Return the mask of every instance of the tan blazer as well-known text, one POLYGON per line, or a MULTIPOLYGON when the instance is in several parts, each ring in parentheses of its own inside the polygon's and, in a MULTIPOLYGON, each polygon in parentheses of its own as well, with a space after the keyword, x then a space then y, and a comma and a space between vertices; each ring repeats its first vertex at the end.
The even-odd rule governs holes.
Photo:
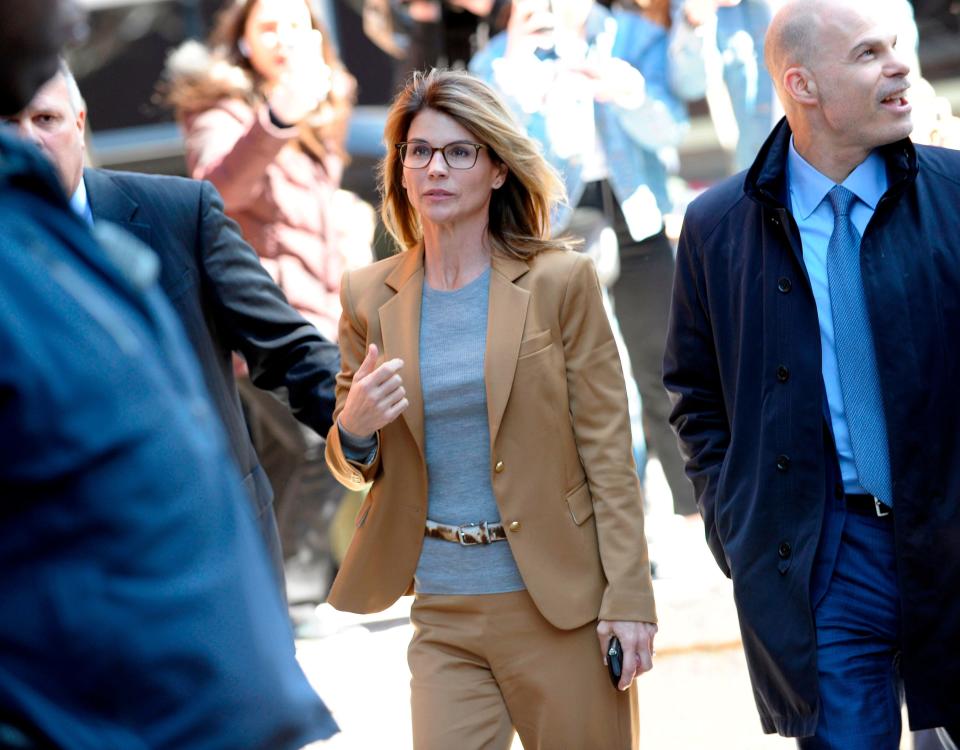
MULTIPOLYGON (((560 629, 573 629, 596 619, 656 621, 643 521, 641 493, 632 452, 625 387, 620 360, 603 306, 594 266, 587 257, 570 251, 547 251, 528 261, 495 256, 492 263, 485 363, 492 486, 512 552, 529 593, 544 617, 560 629)), ((374 482, 357 516, 356 532, 328 598, 337 609, 364 613, 382 610, 410 591, 422 544, 427 506, 427 478, 418 353, 420 310, 424 274, 422 250, 412 250, 346 274, 342 283, 340 337, 342 368, 337 380, 337 416, 343 407, 348 389, 369 343, 376 343, 384 359, 403 358, 401 374, 410 405, 401 417, 380 431, 378 455, 369 466, 360 466, 345 460, 336 426, 329 433, 325 456, 335 476, 350 489, 374 482)))

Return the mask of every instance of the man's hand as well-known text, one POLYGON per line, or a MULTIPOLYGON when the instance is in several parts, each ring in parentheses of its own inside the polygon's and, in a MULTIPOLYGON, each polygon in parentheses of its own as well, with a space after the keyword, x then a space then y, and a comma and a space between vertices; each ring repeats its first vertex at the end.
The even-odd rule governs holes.
POLYGON ((612 621, 600 620, 597 627, 597 633, 604 664, 607 662, 607 650, 610 639, 615 635, 620 641, 623 654, 623 668, 618 689, 627 691, 635 677, 652 669, 653 645, 654 637, 658 629, 657 624, 634 621, 612 621))
POLYGON ((349 390, 344 408, 339 417, 339 423, 342 428, 353 435, 362 438, 372 437, 379 429, 395 420, 409 405, 398 370, 404 365, 402 359, 392 359, 376 367, 378 350, 375 344, 370 344, 365 358, 356 372, 349 390))

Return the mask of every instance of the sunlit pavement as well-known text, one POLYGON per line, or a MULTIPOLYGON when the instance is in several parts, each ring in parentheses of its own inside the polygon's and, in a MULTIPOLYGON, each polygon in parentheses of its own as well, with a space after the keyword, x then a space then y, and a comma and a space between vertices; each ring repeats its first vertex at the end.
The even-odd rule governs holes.
MULTIPOLYGON (((660 623, 654 670, 640 678, 641 749, 648 750, 754 750, 795 748, 795 742, 762 734, 754 703, 742 650, 730 583, 717 569, 702 539, 702 531, 674 520, 665 506, 662 474, 648 478, 650 552, 664 576, 654 581, 660 623)), ((339 721, 343 733, 328 742, 311 746, 311 750, 410 750, 409 679, 405 650, 413 632, 409 620, 410 597, 405 597, 385 612, 364 616, 338 612, 327 605, 320 606, 297 642, 299 659, 310 680, 339 721)), ((604 750, 600 748, 560 748, 556 750, 604 750)), ((518 739, 513 748, 522 748, 518 739)))

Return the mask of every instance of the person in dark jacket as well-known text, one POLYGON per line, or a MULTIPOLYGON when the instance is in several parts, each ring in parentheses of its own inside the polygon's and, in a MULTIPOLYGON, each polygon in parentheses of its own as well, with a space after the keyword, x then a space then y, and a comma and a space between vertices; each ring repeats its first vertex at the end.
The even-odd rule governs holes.
POLYGON ((799 737, 799 747, 883 750, 899 748, 902 687, 913 729, 947 726, 956 735, 960 688, 960 608, 951 594, 960 589, 960 411, 960 352, 953 344, 960 330, 960 152, 911 145, 907 69, 896 50, 896 28, 855 0, 793 0, 780 9, 768 32, 766 57, 786 113, 749 170, 720 184, 690 205, 680 242, 663 379, 675 402, 672 421, 684 448, 711 550, 722 570, 732 577, 746 655, 764 731, 799 737))
MULTIPOLYGON (((186 339, 157 283, 157 259, 138 240, 107 224, 91 229, 72 212, 55 173, 37 149, 0 126, 0 456, 0 747, 32 750, 106 748, 292 750, 335 733, 338 727, 297 664, 292 635, 221 427, 186 339)), ((78 29, 62 0, 0 1, 0 116, 17 112, 56 69, 56 55, 68 28, 78 29)))
POLYGON ((339 349, 289 305, 284 295, 260 263, 255 251, 242 239, 236 224, 224 214, 222 200, 211 183, 172 177, 83 168, 86 108, 70 69, 62 62, 58 73, 39 90, 30 103, 17 114, 3 118, 25 138, 34 142, 54 163, 73 210, 91 224, 107 220, 128 231, 154 250, 160 259, 160 286, 173 305, 199 360, 205 383, 224 426, 279 582, 283 581, 283 560, 273 507, 273 491, 251 442, 240 403, 232 363, 233 351, 243 354, 254 383, 265 390, 284 386, 296 417, 316 431, 328 430, 332 423, 335 375, 339 368, 339 349))

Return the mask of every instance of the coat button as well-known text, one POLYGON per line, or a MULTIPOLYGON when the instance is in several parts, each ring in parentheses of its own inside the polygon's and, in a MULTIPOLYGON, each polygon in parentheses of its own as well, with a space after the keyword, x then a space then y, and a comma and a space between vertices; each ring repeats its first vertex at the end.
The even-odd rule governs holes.
POLYGON ((790 372, 788 368, 783 365, 777 366, 776 374, 777 380, 782 383, 787 382, 790 376, 790 372))
POLYGON ((515 520, 510 523, 508 527, 509 531, 514 532, 518 532, 521 528, 521 523, 515 520))
POLYGON ((502 460, 498 460, 495 465, 493 470, 497 473, 502 473, 504 469, 504 464, 502 460))
POLYGON ((792 283, 790 279, 786 277, 782 277, 778 279, 777 286, 778 291, 785 294, 790 292, 792 288, 792 283))
POLYGON ((778 554, 781 559, 787 559, 791 556, 792 550, 791 546, 789 542, 784 541, 779 544, 778 549, 778 554))
POLYGON ((788 455, 779 455, 776 459, 776 466, 777 470, 781 472, 785 472, 789 469, 791 461, 788 455))

